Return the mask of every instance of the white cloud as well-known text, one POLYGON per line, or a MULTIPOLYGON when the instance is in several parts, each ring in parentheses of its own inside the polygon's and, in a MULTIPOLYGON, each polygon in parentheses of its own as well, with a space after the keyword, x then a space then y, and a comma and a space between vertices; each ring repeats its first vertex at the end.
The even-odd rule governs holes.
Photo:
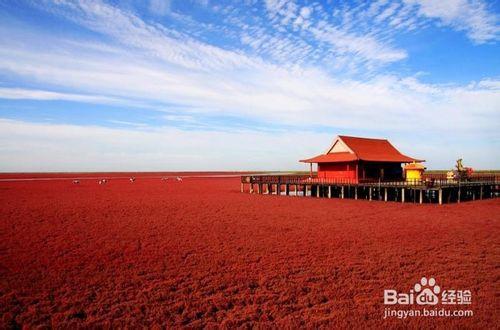
POLYGON ((399 61, 407 57, 407 53, 403 50, 394 48, 388 45, 381 43, 373 37, 368 35, 360 36, 348 33, 331 26, 328 26, 322 29, 314 28, 312 31, 316 38, 322 41, 327 42, 333 47, 335 51, 341 54, 350 53, 354 54, 365 60, 371 61, 372 60, 378 61, 383 63, 399 61))
POLYGON ((309 18, 310 14, 311 16, 312 10, 310 7, 302 7, 300 11, 300 15, 305 19, 309 18))
MULTIPOLYGON (((85 42, 68 43, 63 39, 37 34, 44 46, 39 45, 36 40, 20 45, 13 38, 4 40, 0 55, 0 70, 55 89, 75 91, 72 96, 44 93, 29 96, 38 98, 57 97, 74 98, 79 95, 117 99, 146 104, 177 105, 176 110, 191 115, 193 109, 198 113, 244 117, 266 122, 290 125, 324 125, 350 129, 412 130, 414 122, 424 122, 429 130, 440 126, 451 118, 455 118, 456 129, 494 130, 498 128, 498 116, 499 92, 484 86, 496 81, 491 79, 481 85, 467 86, 435 86, 421 83, 415 79, 380 76, 368 81, 334 78, 323 70, 310 67, 274 65, 235 51, 223 50, 197 41, 180 39, 169 36, 164 30, 148 24, 136 17, 113 8, 83 5, 86 15, 75 19, 87 27, 95 23, 94 28, 117 41, 115 45, 85 47, 85 42), (114 18, 115 23, 110 31, 99 27, 114 18), (159 56, 154 53, 170 47, 175 53, 159 56), (482 98, 475 106, 471 103, 479 92, 482 98), (458 101, 468 99, 467 108, 458 101), (156 42, 138 42, 134 40, 153 40, 156 42)), ((324 39, 336 37, 333 42, 340 52, 354 52, 366 57, 376 57, 380 61, 390 61, 406 55, 394 50, 385 48, 368 37, 354 38, 339 31, 323 27, 324 39)), ((278 42, 275 52, 281 51, 278 42)))
POLYGON ((149 0, 149 8, 151 13, 156 15, 163 16, 169 13, 171 8, 171 0, 149 0))
POLYGON ((292 20, 297 17, 298 6, 295 1, 289 0, 266 0, 265 3, 267 9, 270 14, 271 19, 276 20, 274 19, 279 19, 282 24, 286 25, 292 20))
POLYGON ((395 13, 400 5, 401 4, 396 3, 392 3, 392 4, 383 10, 380 14, 376 16, 375 21, 377 22, 381 22, 388 18, 388 17, 392 17, 395 13))
POLYGON ((426 17, 438 19, 445 25, 450 26, 455 29, 461 31, 465 31, 468 37, 476 43, 482 43, 493 40, 498 40, 500 36, 499 20, 497 16, 487 10, 486 4, 479 0, 442 0, 438 1, 430 0, 404 0, 407 4, 414 5, 418 5, 419 9, 419 14, 426 17))
POLYGON ((317 139, 329 141, 331 137, 325 134, 317 134, 304 132, 286 133, 268 133, 249 131, 232 132, 184 130, 166 127, 147 130, 114 129, 90 126, 39 124, 0 119, 0 171, 118 171, 213 170, 267 170, 289 168, 306 169, 305 165, 297 163, 299 158, 316 152, 316 147, 311 142, 317 139))
MULTIPOLYGON (((177 114, 191 116, 193 111, 198 113, 226 115, 253 119, 265 122, 292 125, 325 125, 348 129, 399 131, 427 129, 431 133, 433 129, 446 130, 452 129, 442 123, 448 123, 453 117, 454 130, 474 130, 478 132, 490 132, 498 130, 500 95, 497 87, 498 81, 490 79, 468 86, 444 86, 424 84, 415 78, 399 78, 391 76, 381 76, 366 82, 334 79, 321 71, 312 69, 288 68, 266 65, 242 66, 232 70, 226 69, 223 74, 216 72, 173 70, 162 70, 163 62, 142 62, 133 57, 120 58, 105 56, 88 56, 79 49, 72 53, 67 49, 62 53, 52 52, 35 54, 29 50, 23 50, 7 48, 0 50, 0 70, 7 70, 24 78, 47 85, 74 89, 85 95, 100 95, 103 103, 109 98, 162 105, 168 112, 170 103, 176 104, 177 114), (426 124, 414 126, 416 122, 426 124)), ((24 92, 14 97, 25 97, 45 99, 50 98, 82 98, 77 94, 69 96, 48 92, 24 92)), ((122 51, 131 55, 126 49, 122 51)))
MULTIPOLYGON (((405 51, 391 46, 389 42, 380 37, 383 33, 384 29, 376 27, 376 31, 368 33, 361 31, 352 31, 361 27, 358 21, 361 14, 365 15, 362 6, 339 10, 333 14, 333 18, 340 17, 340 22, 332 20, 332 16, 326 13, 320 5, 299 8, 293 1, 266 1, 268 13, 271 19, 283 27, 290 24, 294 31, 301 29, 308 32, 307 36, 314 42, 319 42, 320 46, 314 45, 313 50, 325 45, 328 47, 328 51, 338 64, 347 61, 349 65, 355 68, 359 66, 363 68, 391 63, 405 59, 407 55, 405 51), (319 18, 311 16, 315 7, 319 18)), ((400 5, 395 3, 378 15, 377 20, 382 21, 393 15, 400 5)), ((285 37, 295 42, 294 36, 286 32, 285 37)), ((381 10, 379 6, 371 10, 381 10)))
POLYGON ((0 99, 25 100, 43 100, 47 101, 52 100, 75 101, 79 102, 98 103, 120 103, 121 100, 111 97, 95 95, 87 95, 68 93, 62 93, 49 91, 29 89, 15 88, 0 88, 0 99))
POLYGON ((204 70, 221 69, 232 66, 249 65, 255 61, 250 59, 243 54, 224 50, 206 43, 199 42, 187 35, 156 24, 149 24, 133 13, 124 11, 118 8, 96 0, 84 1, 68 1, 60 0, 57 6, 47 8, 55 13, 74 21, 86 28, 104 34, 125 46, 142 50, 147 56, 170 62, 169 63, 191 69, 204 70))
MULTIPOLYGON (((242 130, 238 132, 230 132, 195 130, 184 131, 175 128, 165 127, 153 129, 113 129, 104 127, 33 123, 0 119, 0 172, 57 171, 140 171, 267 170, 308 170, 307 166, 297 160, 322 153, 333 137, 331 133, 314 133, 297 130, 271 133, 242 130)), ((436 131, 434 135, 422 134, 385 134, 402 152, 417 157, 426 157, 428 168, 450 169, 458 157, 463 157, 467 164, 476 168, 493 169, 498 163, 498 149, 500 141, 490 140, 478 145, 470 134, 450 136, 436 131)))
POLYGON ((373 17, 377 15, 380 11, 381 8, 385 6, 388 2, 388 0, 378 0, 376 1, 372 1, 370 5, 366 11, 366 14, 371 17, 373 17))

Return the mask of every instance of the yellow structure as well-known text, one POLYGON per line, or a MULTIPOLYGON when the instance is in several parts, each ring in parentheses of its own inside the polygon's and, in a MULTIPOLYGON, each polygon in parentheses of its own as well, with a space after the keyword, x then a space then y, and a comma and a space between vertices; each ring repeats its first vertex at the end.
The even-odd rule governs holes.
POLYGON ((426 168, 420 163, 419 163, 414 162, 409 164, 404 167, 406 181, 415 182, 413 181, 418 181, 422 180, 423 172, 424 172, 426 168))

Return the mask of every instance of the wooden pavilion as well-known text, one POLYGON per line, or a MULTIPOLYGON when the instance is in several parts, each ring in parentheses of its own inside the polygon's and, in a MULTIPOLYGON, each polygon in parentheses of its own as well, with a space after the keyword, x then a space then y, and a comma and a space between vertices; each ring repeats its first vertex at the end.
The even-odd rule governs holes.
POLYGON ((317 177, 321 179, 331 179, 356 183, 366 180, 372 180, 376 179, 385 180, 399 180, 403 179, 403 173, 402 164, 425 161, 407 156, 398 151, 387 139, 379 139, 347 136, 339 135, 325 153, 308 159, 300 160, 300 162, 309 163, 312 177, 312 164, 317 163, 317 177))

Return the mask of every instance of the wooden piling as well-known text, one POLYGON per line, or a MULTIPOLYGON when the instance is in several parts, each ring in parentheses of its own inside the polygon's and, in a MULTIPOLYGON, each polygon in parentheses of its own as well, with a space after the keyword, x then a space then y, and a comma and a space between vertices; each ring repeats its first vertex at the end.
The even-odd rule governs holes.
POLYGON ((388 200, 388 193, 387 189, 389 189, 385 187, 384 190, 384 201, 387 202, 388 200))
POLYGON ((421 188, 419 191, 419 203, 422 204, 423 202, 423 191, 421 188))
POLYGON ((358 189, 357 188, 359 187, 355 186, 355 200, 359 199, 358 198, 358 189))
POLYGON ((439 188, 438 193, 438 201, 439 205, 442 205, 442 188, 439 188))
POLYGON ((369 191, 369 201, 372 201, 372 189, 370 186, 369 191))
POLYGON ((320 185, 317 185, 316 188, 316 197, 319 198, 320 196, 320 185))
POLYGON ((404 203, 405 201, 405 189, 403 188, 401 188, 401 202, 404 203))
POLYGON ((341 189, 341 198, 344 199, 344 188, 346 187, 342 186, 341 189))
POLYGON ((328 198, 332 198, 332 186, 329 185, 328 188, 328 198))

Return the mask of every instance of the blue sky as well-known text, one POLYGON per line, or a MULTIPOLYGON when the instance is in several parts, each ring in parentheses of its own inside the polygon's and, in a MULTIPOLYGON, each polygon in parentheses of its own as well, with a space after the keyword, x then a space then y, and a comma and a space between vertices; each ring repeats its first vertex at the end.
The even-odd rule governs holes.
POLYGON ((458 0, 344 1, 302 1, 280 0, 256 1, 171 0, 127 1, 12 1, 0 0, 0 171, 227 170, 271 170, 304 169, 297 161, 323 152, 337 134, 388 138, 405 153, 426 160, 429 168, 450 169, 457 158, 462 157, 466 165, 479 169, 498 168, 500 161, 500 2, 458 0))

